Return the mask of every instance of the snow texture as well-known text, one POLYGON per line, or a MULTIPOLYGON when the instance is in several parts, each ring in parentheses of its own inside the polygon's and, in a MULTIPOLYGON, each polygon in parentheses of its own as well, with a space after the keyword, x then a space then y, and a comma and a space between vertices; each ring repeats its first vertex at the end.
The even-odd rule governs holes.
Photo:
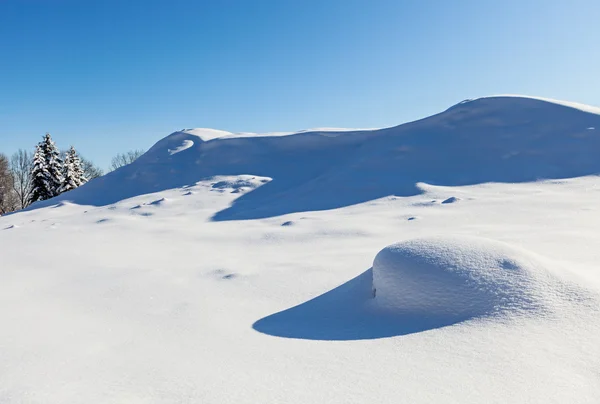
POLYGON ((575 292, 571 295, 567 294, 567 287, 549 273, 541 262, 529 253, 501 243, 474 237, 448 237, 440 238, 410 240, 386 247, 376 256, 373 267, 373 286, 380 308, 408 312, 415 316, 424 318, 433 317, 449 322, 468 319, 503 315, 528 314, 550 311, 554 305, 581 297, 575 292))
POLYGON ((590 127, 600 127, 600 117, 593 109, 523 97, 494 97, 468 101, 420 121, 381 130, 318 131, 260 136, 199 129, 176 132, 156 144, 136 162, 28 210, 0 217, 0 404, 74 403, 299 403, 557 403, 597 404, 600 400, 600 182, 599 137, 590 127), (460 203, 441 204, 452 196, 460 203))

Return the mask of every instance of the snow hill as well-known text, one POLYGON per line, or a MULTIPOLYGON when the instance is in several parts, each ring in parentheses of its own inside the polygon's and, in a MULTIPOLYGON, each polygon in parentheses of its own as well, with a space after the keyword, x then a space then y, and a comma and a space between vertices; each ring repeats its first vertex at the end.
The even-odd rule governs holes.
POLYGON ((186 130, 172 134, 157 143, 137 161, 57 199, 87 205, 107 205, 129 197, 190 185, 204 179, 219 175, 253 175, 271 178, 269 183, 235 201, 234 205, 214 215, 216 220, 263 218, 295 212, 337 208, 380 198, 388 195, 409 196, 420 192, 415 185, 420 182, 449 186, 465 185, 492 182, 523 182, 549 178, 568 178, 600 173, 600 162, 596 151, 600 149, 600 111, 591 107, 532 98, 500 96, 464 101, 439 114, 417 121, 390 128, 374 130, 319 130, 288 134, 237 134, 207 129, 186 130))
POLYGON ((294 133, 252 134, 200 129, 179 131, 158 142, 138 161, 54 199, 0 219, 0 403, 517 403, 600 403, 600 218, 599 145, 600 111, 592 107, 535 98, 500 96, 466 101, 432 117, 392 128, 372 130, 321 129, 294 133))

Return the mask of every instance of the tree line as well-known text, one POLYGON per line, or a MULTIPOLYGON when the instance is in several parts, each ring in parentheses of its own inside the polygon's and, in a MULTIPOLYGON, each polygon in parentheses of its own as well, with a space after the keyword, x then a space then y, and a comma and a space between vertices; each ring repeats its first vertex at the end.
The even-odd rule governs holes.
MULTIPOLYGON (((72 145, 68 150, 59 151, 50 134, 45 134, 41 142, 37 144, 33 153, 23 149, 18 149, 10 158, 0 152, 0 215, 25 208, 35 202, 49 199, 74 189, 93 179, 104 175, 103 170, 90 161, 80 156, 72 145)), ((135 150, 118 154, 111 161, 110 171, 115 170, 134 161, 143 154, 143 150, 135 150)))

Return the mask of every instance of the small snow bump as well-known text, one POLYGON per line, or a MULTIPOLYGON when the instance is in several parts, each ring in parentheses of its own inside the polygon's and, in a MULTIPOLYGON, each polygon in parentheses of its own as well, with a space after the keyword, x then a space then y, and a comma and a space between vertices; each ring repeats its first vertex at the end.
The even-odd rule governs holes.
POLYGON ((68 202, 66 201, 62 201, 60 202, 53 207, 54 208, 60 208, 65 206, 72 205, 68 202))
POLYGON ((158 206, 160 206, 166 203, 167 201, 167 199, 165 198, 161 198, 159 199, 151 202, 147 205, 158 206))
POLYGON ((209 274, 220 280, 230 280, 238 277, 238 274, 231 272, 229 272, 223 269, 218 269, 213 271, 209 274))
POLYGON ((282 222, 281 226, 286 227, 292 226, 296 223, 292 221, 287 221, 283 223, 282 222))
POLYGON ((450 197, 441 202, 443 204, 448 204, 455 203, 461 200, 459 199, 461 198, 454 197, 450 197))

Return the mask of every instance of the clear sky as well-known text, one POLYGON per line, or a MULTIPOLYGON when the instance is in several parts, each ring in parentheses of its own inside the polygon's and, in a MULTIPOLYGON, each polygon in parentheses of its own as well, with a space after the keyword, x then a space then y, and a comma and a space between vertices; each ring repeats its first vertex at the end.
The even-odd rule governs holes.
POLYGON ((236 0, 0 0, 0 151, 9 154, 20 148, 31 148, 49 131, 62 149, 72 144, 84 155, 106 168, 113 154, 135 148, 150 148, 154 142, 178 129, 196 127, 255 132, 298 130, 313 127, 376 127, 391 126, 436 113, 464 99, 503 93, 527 94, 600 105, 600 0, 589 0, 236 0))

